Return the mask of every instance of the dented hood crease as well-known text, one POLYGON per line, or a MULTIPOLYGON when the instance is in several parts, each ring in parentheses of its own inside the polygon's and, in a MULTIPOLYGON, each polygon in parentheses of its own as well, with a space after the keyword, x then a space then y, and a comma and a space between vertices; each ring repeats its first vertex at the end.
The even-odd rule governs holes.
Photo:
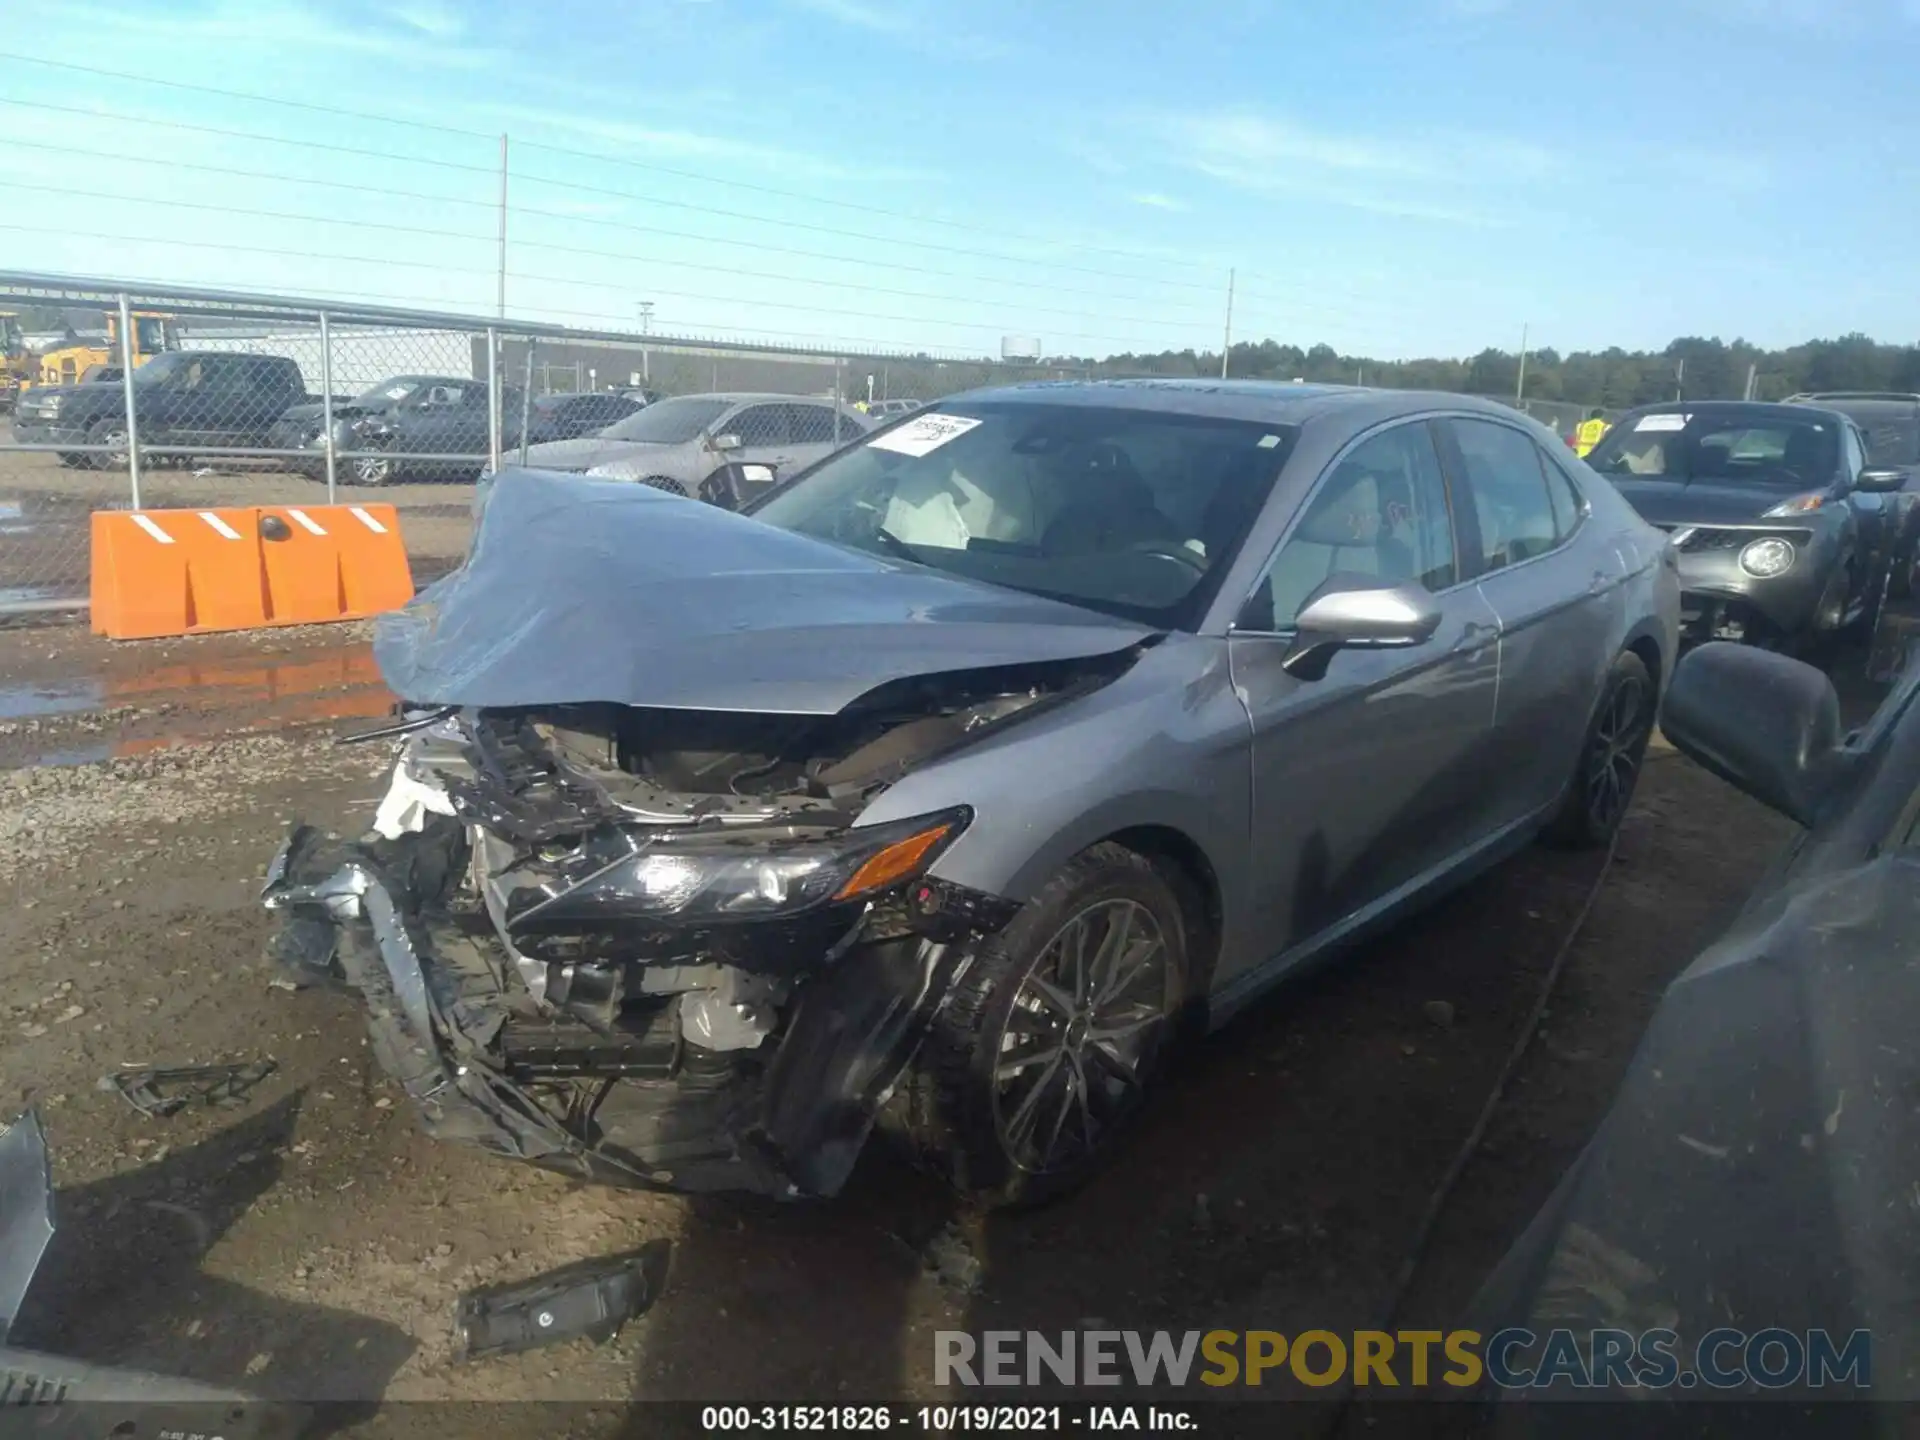
POLYGON ((1085 609, 850 550, 660 491, 511 468, 497 475, 464 565, 379 622, 374 654, 387 684, 407 702, 486 707, 600 703, 671 708, 831 715, 886 682, 915 676, 1100 656, 1123 650, 1157 632, 1085 609))

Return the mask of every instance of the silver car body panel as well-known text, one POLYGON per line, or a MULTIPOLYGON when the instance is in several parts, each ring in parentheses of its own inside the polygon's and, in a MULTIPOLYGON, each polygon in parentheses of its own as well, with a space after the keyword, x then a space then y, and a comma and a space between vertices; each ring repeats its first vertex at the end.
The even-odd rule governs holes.
MULTIPOLYGON (((1609 665, 1623 647, 1644 643, 1657 671, 1670 669, 1676 654, 1680 595, 1673 552, 1602 477, 1563 457, 1551 432, 1502 405, 1459 397, 1236 382, 1135 382, 991 391, 995 402, 1114 406, 1270 420, 1302 427, 1292 453, 1196 633, 1168 634, 1107 685, 1004 726, 895 780, 859 817, 868 826, 967 805, 976 818, 930 873, 974 890, 1022 901, 1086 846, 1123 832, 1151 833, 1196 857, 1218 892, 1221 937, 1210 977, 1220 1013, 1285 973, 1523 843, 1563 795, 1609 665), (1236 632, 1232 622, 1322 478, 1351 446, 1385 425, 1453 416, 1500 422, 1531 436, 1576 485, 1583 515, 1574 533, 1553 551, 1444 591, 1440 632, 1421 646, 1339 653, 1322 680, 1299 680, 1281 668, 1287 636, 1236 632)), ((447 642, 435 627, 480 632, 457 617, 447 581, 390 622, 378 653, 397 691, 419 701, 505 705, 611 698, 625 704, 826 713, 890 678, 999 663, 1113 653, 1151 637, 1145 629, 1084 610, 842 551, 726 513, 618 491, 661 537, 657 551, 608 547, 626 568, 615 595, 557 603, 550 583, 527 583, 522 607, 484 618, 484 629, 544 664, 569 632, 592 663, 552 673, 539 685, 426 686, 405 650, 447 642), (631 616, 620 642, 608 644, 617 613, 631 616)), ((526 490, 583 483, 526 474, 526 490)), ((566 595, 595 597, 573 574, 566 595)))

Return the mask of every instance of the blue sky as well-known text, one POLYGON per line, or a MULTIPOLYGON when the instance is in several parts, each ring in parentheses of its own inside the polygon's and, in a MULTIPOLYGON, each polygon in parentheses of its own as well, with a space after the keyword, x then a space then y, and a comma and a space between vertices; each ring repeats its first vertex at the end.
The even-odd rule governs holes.
POLYGON ((1219 345, 1229 268, 1237 271, 1234 333, 1391 357, 1517 346, 1656 346, 1684 332, 1778 344, 1858 329, 1895 342, 1920 337, 1920 162, 1910 122, 1920 61, 1920 0, 1350 0, 1220 0, 1180 7, 1140 0, 551 0, 539 5, 438 0, 0 0, 0 265, 492 311, 499 133, 509 133, 509 313, 627 329, 650 300, 655 331, 987 353, 1007 334, 1037 336, 1051 355, 1219 345), (22 56, 173 82, 157 85, 28 62, 22 56))

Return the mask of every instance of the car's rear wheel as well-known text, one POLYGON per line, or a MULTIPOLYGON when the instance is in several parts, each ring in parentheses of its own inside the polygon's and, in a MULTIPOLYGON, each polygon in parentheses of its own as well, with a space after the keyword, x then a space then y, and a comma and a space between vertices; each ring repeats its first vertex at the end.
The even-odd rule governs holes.
POLYGON ((1567 848, 1591 848, 1609 844, 1629 808, 1656 720, 1657 690, 1645 663, 1633 651, 1623 651, 1614 658, 1589 725, 1573 775, 1560 808, 1545 831, 1547 840, 1567 848))
POLYGON ((1116 844, 1102 843, 1071 860, 972 961, 918 1059, 904 1095, 909 1137, 920 1156, 964 1192, 995 1206, 1039 1203, 1078 1187, 1104 1163, 1129 1128, 1159 1068, 1187 987, 1189 951, 1182 906, 1171 885, 1149 860, 1116 844))

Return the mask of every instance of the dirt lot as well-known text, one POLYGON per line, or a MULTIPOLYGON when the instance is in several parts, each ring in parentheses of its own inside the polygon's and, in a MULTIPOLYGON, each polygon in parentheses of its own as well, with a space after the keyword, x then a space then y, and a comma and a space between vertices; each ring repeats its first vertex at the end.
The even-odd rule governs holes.
MULTIPOLYGON (((927 1391, 934 1329, 1061 1328, 1100 1319, 1122 1328, 1358 1326, 1376 1320, 1427 1199, 1477 1112, 1553 955, 1599 872, 1598 857, 1529 852, 1345 963, 1260 1006, 1190 1056, 1117 1164, 1086 1192, 1039 1213, 987 1220, 958 1211, 945 1191, 873 1147, 841 1200, 800 1206, 599 1190, 426 1141, 370 1058, 352 1002, 271 986, 257 878, 291 816, 351 824, 377 797, 385 747, 333 747, 338 713, 376 713, 378 684, 331 634, 181 642, 127 653, 64 628, 0 633, 0 671, 18 698, 77 686, 74 707, 4 736, 0 764, 90 757, 127 727, 147 742, 185 732, 199 744, 0 774, 1 1086, 11 1104, 42 1105, 55 1155, 61 1229, 25 1321, 29 1343, 288 1396, 373 1399, 879 1398, 927 1391), (672 1247, 665 1295, 618 1340, 463 1366, 448 1362, 448 1319, 461 1288, 653 1241, 672 1247), (122 1062, 169 1064, 269 1055, 281 1067, 246 1108, 149 1120, 95 1082, 122 1062), (972 1294, 922 1258, 951 1223, 980 1267, 972 1294), (289 717, 263 674, 302 668, 338 680, 289 717), (194 667, 258 672, 223 702, 190 676, 194 667), (150 671, 174 672, 157 702, 117 699, 150 671), (286 734, 245 733, 254 722, 309 726, 286 734)), ((1546 1192, 1601 1113, 1662 985, 1714 931, 1785 836, 1785 826, 1667 750, 1657 752, 1545 1024, 1493 1132, 1450 1205, 1401 1323, 1446 1321, 1546 1192)), ((552 1431, 535 1413, 501 1407, 494 1428, 552 1431)))

